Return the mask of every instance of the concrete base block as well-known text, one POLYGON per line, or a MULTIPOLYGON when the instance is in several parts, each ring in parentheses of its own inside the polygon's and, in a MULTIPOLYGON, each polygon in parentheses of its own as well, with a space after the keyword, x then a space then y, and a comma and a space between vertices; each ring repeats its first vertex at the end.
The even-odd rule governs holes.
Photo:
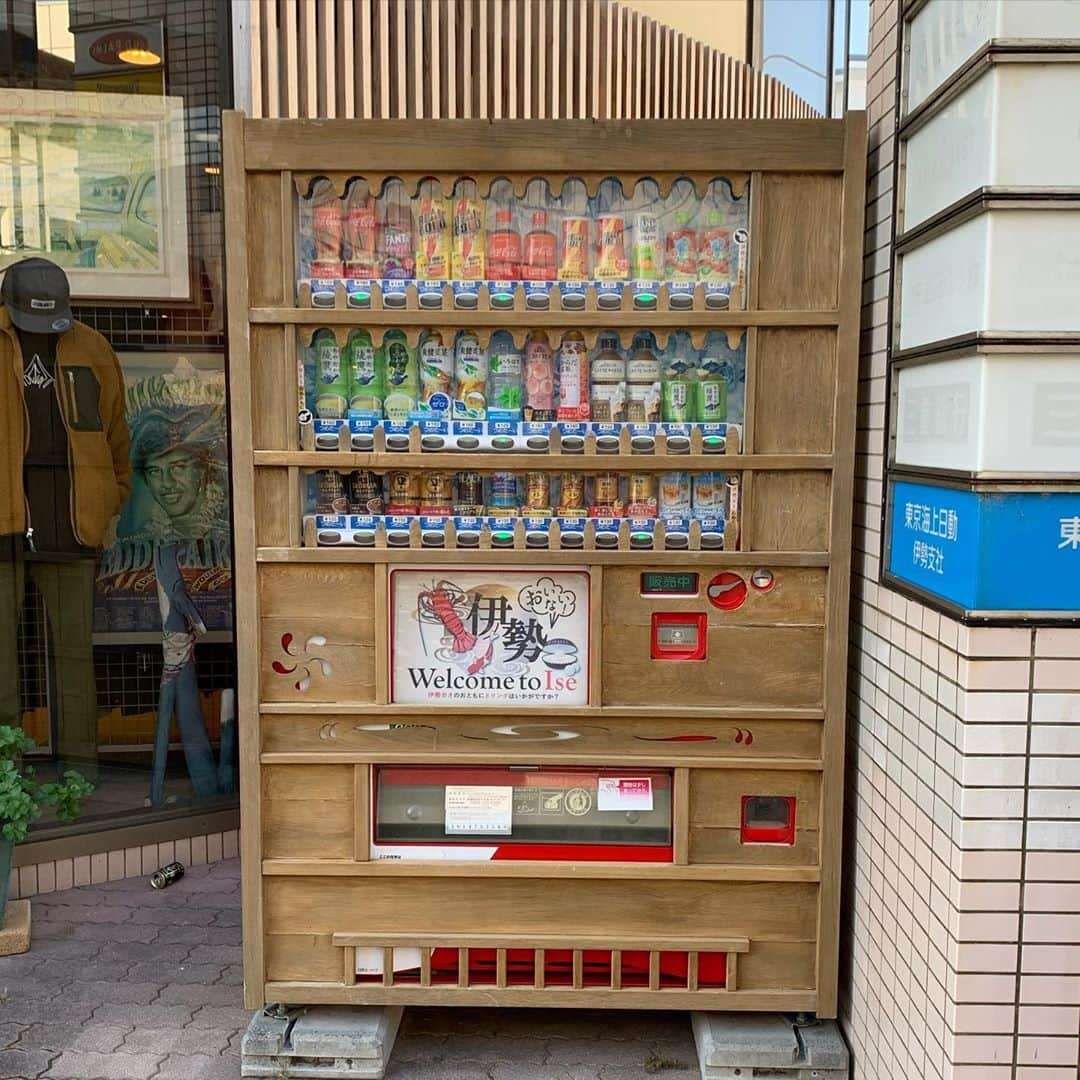
POLYGON ((9 900, 6 905, 3 923, 0 927, 0 957, 24 953, 29 950, 31 939, 31 908, 29 900, 9 900))
POLYGON ((298 1080, 349 1080, 353 1078, 382 1079, 394 1044, 403 1011, 401 1007, 312 1006, 304 1008, 274 1009, 255 1013, 243 1038, 241 1076, 246 1077, 289 1077, 298 1080))
POLYGON ((813 1022, 803 1025, 796 1024, 794 1017, 778 1014, 695 1012, 691 1015, 702 1080, 849 1080, 849 1055, 838 1026, 834 1021, 813 1022))

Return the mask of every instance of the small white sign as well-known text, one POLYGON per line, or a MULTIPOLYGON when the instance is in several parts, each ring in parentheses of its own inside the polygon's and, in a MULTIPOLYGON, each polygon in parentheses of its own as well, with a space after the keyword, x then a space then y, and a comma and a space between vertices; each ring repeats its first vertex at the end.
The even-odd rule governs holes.
POLYGON ((598 781, 598 794, 597 807, 599 811, 653 811, 652 781, 650 777, 631 777, 627 778, 601 777, 598 781))
POLYGON ((510 835, 512 831, 512 804, 513 788, 509 786, 481 786, 447 785, 445 789, 444 814, 444 830, 446 834, 487 834, 510 835))

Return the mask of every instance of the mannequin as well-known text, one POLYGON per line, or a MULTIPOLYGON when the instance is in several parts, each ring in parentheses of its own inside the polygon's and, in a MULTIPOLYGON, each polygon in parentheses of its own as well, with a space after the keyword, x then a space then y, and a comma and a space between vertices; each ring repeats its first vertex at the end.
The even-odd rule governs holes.
POLYGON ((29 258, 7 268, 0 290, 0 531, 0 723, 20 726, 17 632, 27 571, 42 595, 50 627, 57 689, 53 712, 54 756, 94 779, 98 755, 97 704, 92 645, 95 556, 108 527, 132 488, 122 374, 115 354, 101 334, 72 319, 68 281, 62 269, 45 259, 29 258))

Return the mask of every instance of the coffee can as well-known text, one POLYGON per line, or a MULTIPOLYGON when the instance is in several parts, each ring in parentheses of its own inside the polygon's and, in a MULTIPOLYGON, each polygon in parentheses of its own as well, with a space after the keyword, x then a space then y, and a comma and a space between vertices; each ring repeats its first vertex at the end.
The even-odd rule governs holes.
POLYGON ((371 470, 356 470, 349 474, 348 483, 348 492, 349 512, 355 514, 383 514, 383 503, 382 486, 379 476, 371 470))
POLYGON ((550 512, 551 506, 551 485, 550 476, 547 472, 539 471, 531 471, 526 474, 526 486, 525 507, 527 512, 550 512))
POLYGON ((388 474, 387 512, 391 514, 414 514, 418 513, 419 495, 418 477, 416 473, 403 470, 395 470, 388 474))
POLYGON ((492 472, 491 477, 491 485, 490 506, 495 511, 507 512, 516 511, 518 505, 517 490, 517 475, 512 472, 492 472))
POLYGON ((452 489, 452 479, 450 473, 439 471, 425 471, 421 477, 419 485, 420 489, 419 507, 421 514, 432 515, 445 515, 451 513, 453 500, 452 489))
POLYGON ((560 475, 559 514, 563 516, 578 516, 583 514, 585 509, 585 487, 583 474, 574 472, 567 472, 560 475))

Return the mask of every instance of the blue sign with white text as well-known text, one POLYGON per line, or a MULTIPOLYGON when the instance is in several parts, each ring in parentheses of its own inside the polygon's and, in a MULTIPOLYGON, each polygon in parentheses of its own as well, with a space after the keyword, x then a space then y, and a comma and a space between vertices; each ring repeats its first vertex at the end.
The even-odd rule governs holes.
POLYGON ((975 492, 930 484, 895 481, 892 488, 892 507, 889 519, 889 574, 898 579, 968 612, 1068 612, 1080 610, 1080 492, 975 492))

